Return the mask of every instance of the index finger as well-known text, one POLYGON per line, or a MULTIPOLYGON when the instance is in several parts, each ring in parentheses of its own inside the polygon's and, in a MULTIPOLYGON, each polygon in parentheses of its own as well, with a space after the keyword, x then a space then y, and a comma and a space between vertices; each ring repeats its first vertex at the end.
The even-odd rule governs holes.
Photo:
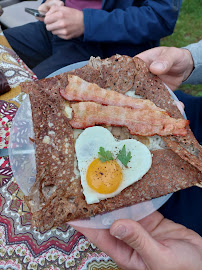
POLYGON ((130 261, 130 257, 133 251, 132 248, 127 245, 127 244, 111 235, 108 229, 95 229, 83 228, 75 226, 70 224, 73 228, 85 235, 88 239, 102 251, 105 253, 118 263, 120 264, 126 262, 130 261))
POLYGON ((148 66, 159 57, 165 48, 163 47, 155 47, 157 48, 153 48, 140 53, 135 56, 136 57, 138 57, 142 59, 148 66))

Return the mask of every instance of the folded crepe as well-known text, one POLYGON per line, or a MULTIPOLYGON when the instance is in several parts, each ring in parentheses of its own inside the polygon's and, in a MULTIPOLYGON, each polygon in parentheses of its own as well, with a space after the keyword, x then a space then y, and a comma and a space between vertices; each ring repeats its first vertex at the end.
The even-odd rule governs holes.
POLYGON ((42 232, 72 220, 85 218, 155 198, 183 189, 187 188, 202 182, 202 150, 189 127, 185 127, 187 135, 179 136, 174 135, 162 136, 157 135, 149 136, 143 136, 130 134, 129 130, 125 127, 112 126, 108 128, 115 138, 121 140, 134 138, 145 144, 150 150, 153 156, 151 169, 137 182, 126 188, 115 197, 106 199, 94 204, 87 204, 83 195, 75 152, 75 140, 82 130, 75 130, 71 124, 71 106, 77 101, 67 101, 59 94, 67 88, 71 75, 77 76, 89 83, 93 83, 101 88, 150 101, 161 110, 166 111, 170 117, 177 119, 183 119, 183 117, 162 81, 156 76, 150 73, 146 65, 140 58, 116 55, 103 60, 92 57, 87 65, 79 69, 50 78, 22 84, 22 91, 29 94, 31 105, 36 147, 36 167, 37 171, 36 180, 28 196, 24 196, 32 215, 32 225, 42 232))

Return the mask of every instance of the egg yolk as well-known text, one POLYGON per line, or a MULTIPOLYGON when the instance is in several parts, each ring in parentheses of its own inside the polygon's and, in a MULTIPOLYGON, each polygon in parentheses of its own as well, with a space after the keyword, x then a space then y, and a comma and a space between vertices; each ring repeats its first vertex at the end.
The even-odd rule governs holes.
POLYGON ((105 162, 101 162, 98 157, 97 159, 96 159, 92 162, 88 168, 86 176, 87 182, 90 188, 91 188, 97 192, 100 193, 104 194, 108 194, 114 192, 119 186, 121 182, 123 177, 122 174, 122 170, 116 160, 112 160, 105 162))

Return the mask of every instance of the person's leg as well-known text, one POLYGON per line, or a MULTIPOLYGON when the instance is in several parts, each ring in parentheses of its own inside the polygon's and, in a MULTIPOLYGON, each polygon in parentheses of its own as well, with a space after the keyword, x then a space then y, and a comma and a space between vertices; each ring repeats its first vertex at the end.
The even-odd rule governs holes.
POLYGON ((51 55, 52 51, 52 43, 51 45, 52 34, 46 30, 44 23, 40 22, 36 22, 32 23, 26 24, 25 25, 17 27, 4 30, 4 34, 12 48, 19 56, 31 69, 37 65, 51 55))
POLYGON ((37 75, 38 79, 41 79, 47 77, 48 75, 61 68, 71 64, 87 60, 92 56, 98 56, 102 57, 102 50, 101 46, 97 43, 91 43, 83 42, 82 38, 80 38, 69 40, 62 40, 55 36, 54 38, 52 55, 47 59, 42 62, 34 68, 33 67, 33 72, 37 75))
MULTIPOLYGON (((165 217, 183 225, 197 232, 202 236, 202 212, 201 208, 202 202, 202 188, 196 187, 192 187, 184 190, 179 191, 173 194, 171 197, 159 210, 165 217)), ((179 100, 183 102, 185 106, 185 112, 189 121, 190 121, 190 126, 195 136, 200 143, 202 142, 202 97, 195 97, 185 94, 180 91, 174 91, 179 100)))

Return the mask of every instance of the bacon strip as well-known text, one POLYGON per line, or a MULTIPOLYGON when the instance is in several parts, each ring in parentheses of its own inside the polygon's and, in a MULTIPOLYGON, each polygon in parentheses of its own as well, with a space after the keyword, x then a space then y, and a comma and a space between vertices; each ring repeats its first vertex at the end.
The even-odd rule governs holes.
POLYGON ((123 126, 128 128, 130 134, 135 135, 148 136, 152 136, 156 134, 161 136, 176 135, 184 136, 188 133, 185 127, 189 124, 189 121, 184 119, 174 119, 169 116, 165 112, 150 110, 140 110, 123 107, 113 106, 105 106, 92 102, 80 102, 72 104, 73 114, 73 118, 69 122, 72 127, 78 129, 82 129, 93 126, 98 125, 119 126, 123 126))
POLYGON ((149 109, 153 110, 164 111, 164 110, 158 107, 152 102, 149 100, 131 97, 125 95, 117 92, 108 90, 101 88, 96 84, 88 82, 82 79, 77 76, 68 74, 68 84, 65 89, 60 89, 60 93, 63 98, 70 101, 92 101, 101 104, 105 105, 109 105, 139 109, 149 109))

